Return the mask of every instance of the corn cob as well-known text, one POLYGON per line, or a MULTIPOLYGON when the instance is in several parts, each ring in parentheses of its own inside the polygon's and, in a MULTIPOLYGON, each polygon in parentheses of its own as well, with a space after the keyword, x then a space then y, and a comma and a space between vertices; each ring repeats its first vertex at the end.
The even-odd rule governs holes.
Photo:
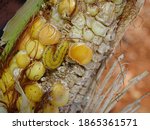
POLYGON ((7 107, 7 112, 80 112, 89 112, 85 110, 88 100, 87 94, 91 91, 93 85, 91 86, 99 76, 98 73, 102 68, 102 64, 110 55, 112 53, 119 42, 128 24, 137 14, 144 1, 132 0, 131 1, 125 0, 79 0, 51 0, 47 1, 39 0, 28 0, 25 4, 5 27, 3 35, 1 39, 7 45, 1 55, 2 67, 0 82, 0 88, 2 92, 2 101, 7 107), (25 109, 26 106, 22 107, 24 103, 24 97, 27 97, 28 109, 25 109), (11 29, 15 26, 15 30, 11 29), (20 15, 26 13, 26 15, 20 15))

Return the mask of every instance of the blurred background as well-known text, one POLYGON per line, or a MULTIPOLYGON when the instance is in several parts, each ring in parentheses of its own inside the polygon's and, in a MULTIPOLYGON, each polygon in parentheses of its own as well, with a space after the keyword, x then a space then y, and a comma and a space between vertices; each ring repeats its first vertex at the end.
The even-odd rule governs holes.
MULTIPOLYGON (((125 34, 116 53, 124 53, 125 55, 125 60, 124 62, 128 63, 127 67, 128 69, 128 73, 126 78, 125 81, 126 82, 133 77, 141 73, 146 70, 150 71, 150 0, 145 0, 144 8, 143 8, 138 16, 134 22, 132 22, 125 34)), ((120 108, 133 101, 137 99, 145 93, 150 92, 150 76, 148 76, 134 87, 129 90, 129 91, 124 97, 117 105, 112 112, 116 112, 121 109, 120 108)), ((0 37, 2 34, 2 30, 5 25, 7 22, 15 13, 19 8, 25 1, 26 0, 0 0, 0 37)), ((137 112, 150 112, 150 96, 142 100, 142 106, 140 110, 137 112)))

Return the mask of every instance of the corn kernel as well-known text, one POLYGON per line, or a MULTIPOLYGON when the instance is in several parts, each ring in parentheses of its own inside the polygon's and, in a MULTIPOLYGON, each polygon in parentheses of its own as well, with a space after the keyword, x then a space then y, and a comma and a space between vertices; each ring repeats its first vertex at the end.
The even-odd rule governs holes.
POLYGON ((31 28, 31 32, 30 30, 31 34, 31 37, 35 39, 38 39, 39 35, 39 33, 46 23, 46 20, 42 17, 37 17, 34 22, 31 28))
POLYGON ((32 84, 25 86, 25 90, 24 90, 27 97, 30 101, 36 102, 40 102, 42 98, 43 94, 43 91, 41 87, 38 83, 33 83, 35 84, 32 84))
POLYGON ((13 89, 13 86, 15 82, 11 73, 9 69, 5 69, 2 75, 2 79, 7 89, 7 90, 12 89, 13 89))
POLYGON ((26 50, 29 56, 34 59, 40 59, 41 58, 45 47, 37 40, 31 40, 27 42, 26 46, 26 50))
POLYGON ((16 62, 19 68, 24 68, 28 66, 30 62, 30 60, 29 56, 28 56, 26 51, 19 51, 16 55, 16 62))
POLYGON ((52 99, 50 103, 55 106, 61 107, 62 106, 66 105, 69 99, 69 89, 68 89, 65 87, 60 83, 55 83, 57 84, 54 84, 51 94, 52 99))
POLYGON ((26 75, 28 79, 33 80, 38 80, 44 75, 45 71, 44 64, 43 66, 42 62, 36 61, 34 61, 29 67, 26 71, 26 75))
POLYGON ((60 32, 53 26, 49 24, 46 24, 41 30, 39 33, 39 41, 44 45, 50 45, 57 44, 58 43, 61 36, 60 32))
POLYGON ((87 45, 83 44, 75 44, 69 48, 69 57, 73 60, 80 64, 80 65, 84 65, 89 63, 91 61, 93 54, 92 50, 87 45))

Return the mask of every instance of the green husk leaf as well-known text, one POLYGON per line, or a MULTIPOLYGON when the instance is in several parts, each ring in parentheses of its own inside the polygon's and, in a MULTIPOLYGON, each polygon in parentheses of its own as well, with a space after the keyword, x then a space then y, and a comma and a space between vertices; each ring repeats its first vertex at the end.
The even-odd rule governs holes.
POLYGON ((3 36, 1 38, 2 42, 5 42, 6 44, 6 46, 0 57, 0 58, 3 62, 7 57, 11 50, 14 45, 14 44, 20 35, 23 31, 25 27, 29 21, 32 16, 36 15, 36 13, 40 10, 41 6, 44 2, 44 0, 27 0, 25 4, 20 8, 12 19, 8 22, 3 31, 4 31, 3 36))

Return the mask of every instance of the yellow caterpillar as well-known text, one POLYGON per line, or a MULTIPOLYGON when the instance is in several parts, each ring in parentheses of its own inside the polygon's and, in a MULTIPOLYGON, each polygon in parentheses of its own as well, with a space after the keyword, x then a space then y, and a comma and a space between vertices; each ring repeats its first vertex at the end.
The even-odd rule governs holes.
POLYGON ((67 51, 69 46, 69 42, 68 41, 64 41, 60 43, 57 48, 55 52, 55 49, 51 46, 47 46, 43 54, 43 62, 45 66, 49 69, 54 69, 61 65, 62 62, 67 51))

